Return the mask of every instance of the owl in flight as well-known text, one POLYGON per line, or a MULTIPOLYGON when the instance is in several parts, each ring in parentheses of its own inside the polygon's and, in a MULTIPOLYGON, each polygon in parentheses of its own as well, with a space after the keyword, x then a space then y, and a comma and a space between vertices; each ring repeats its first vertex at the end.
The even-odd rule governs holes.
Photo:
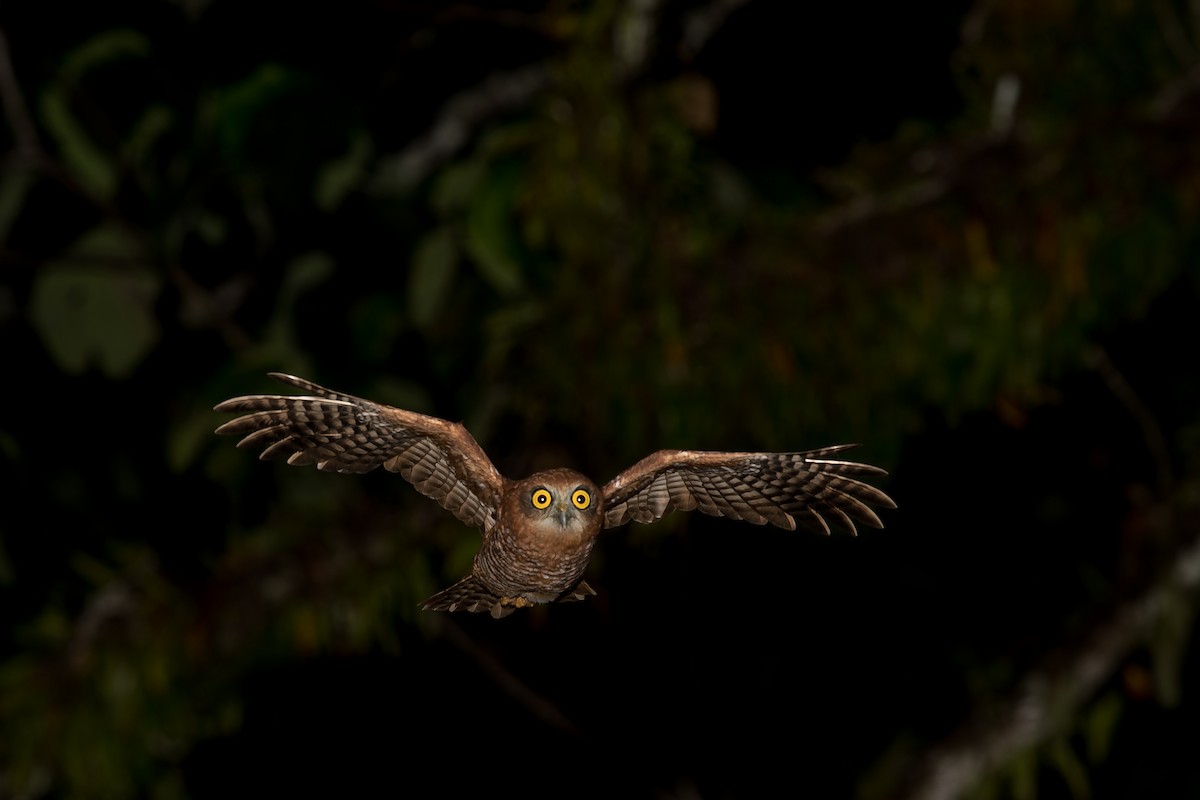
POLYGON ((789 453, 659 450, 627 468, 602 487, 582 474, 566 468, 545 470, 518 481, 502 476, 465 426, 336 392, 292 375, 269 373, 277 380, 304 392, 300 395, 254 395, 231 398, 215 406, 215 411, 244 414, 220 426, 215 433, 243 436, 238 447, 264 446, 260 459, 286 457, 290 465, 313 465, 326 472, 364 473, 381 466, 399 474, 466 524, 481 529, 483 540, 469 575, 421 604, 427 610, 487 612, 498 618, 534 604, 579 600, 596 592, 581 579, 599 532, 631 521, 650 523, 675 510, 699 510, 707 514, 794 530, 799 523, 829 534, 828 518, 856 533, 855 521, 881 529, 882 523, 871 507, 896 508, 889 496, 858 478, 887 474, 878 467, 832 458, 853 444, 789 453))

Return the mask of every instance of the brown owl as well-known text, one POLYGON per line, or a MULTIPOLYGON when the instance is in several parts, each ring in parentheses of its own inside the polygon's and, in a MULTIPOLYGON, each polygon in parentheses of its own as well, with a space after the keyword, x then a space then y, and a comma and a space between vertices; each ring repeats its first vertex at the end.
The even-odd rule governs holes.
POLYGON ((578 472, 563 468, 545 470, 518 481, 503 477, 464 426, 337 392, 294 376, 272 372, 270 376, 305 393, 301 395, 249 395, 223 401, 214 410, 244 414, 217 428, 217 433, 244 436, 238 447, 264 446, 261 459, 287 457, 287 463, 346 473, 365 473, 380 466, 397 473, 467 524, 481 529, 483 540, 469 575, 421 604, 425 610, 488 612, 499 618, 522 606, 580 599, 596 593, 581 579, 599 532, 633 521, 650 523, 675 510, 690 510, 793 530, 800 523, 828 534, 827 516, 856 534, 855 521, 881 529, 882 523, 869 505, 895 509, 892 499, 858 477, 887 474, 877 467, 830 457, 854 445, 786 453, 659 450, 626 469, 602 487, 578 472))

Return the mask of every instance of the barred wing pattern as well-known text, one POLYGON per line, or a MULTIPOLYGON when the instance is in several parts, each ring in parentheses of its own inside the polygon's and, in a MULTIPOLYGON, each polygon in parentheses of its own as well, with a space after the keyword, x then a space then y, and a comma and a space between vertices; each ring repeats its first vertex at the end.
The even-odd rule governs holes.
POLYGON ((289 465, 316 465, 319 470, 361 474, 382 466, 389 471, 396 472, 468 525, 479 527, 486 535, 495 522, 504 479, 471 435, 462 425, 381 404, 331 390, 293 375, 270 373, 271 377, 307 393, 299 396, 255 395, 232 398, 216 405, 214 411, 245 414, 218 427, 217 433, 243 436, 237 447, 265 446, 260 459, 287 458, 289 465))
POLYGON ((695 510, 761 525, 767 523, 793 531, 799 522, 829 534, 828 517, 857 534, 856 521, 879 529, 884 526, 871 507, 895 508, 894 502, 881 491, 857 478, 887 474, 875 466, 828 458, 855 445, 837 445, 809 451, 789 453, 751 453, 666 450, 656 452, 619 474, 604 487, 606 529, 631 521, 650 523, 675 510, 695 510))

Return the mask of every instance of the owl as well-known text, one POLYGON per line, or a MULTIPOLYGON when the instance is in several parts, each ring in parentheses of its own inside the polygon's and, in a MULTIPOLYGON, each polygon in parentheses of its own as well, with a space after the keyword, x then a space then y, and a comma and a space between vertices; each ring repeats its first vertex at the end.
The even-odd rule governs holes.
POLYGON ((263 447, 260 459, 286 458, 289 464, 345 473, 364 473, 381 466, 400 475, 467 525, 481 529, 482 542, 467 576, 422 603, 423 610, 486 612, 497 618, 532 605, 577 600, 596 594, 582 577, 600 532, 632 522, 650 523, 673 511, 699 510, 703 513, 794 530, 799 524, 829 534, 829 519, 856 534, 856 522, 882 529, 882 523, 872 507, 896 508, 889 496, 859 478, 887 474, 880 468, 833 457, 854 445, 837 445, 801 452, 732 452, 660 450, 635 463, 602 486, 580 473, 563 467, 541 471, 519 481, 503 477, 464 425, 343 394, 291 375, 270 372, 271 377, 302 392, 298 395, 251 395, 232 398, 216 405, 214 411, 243 414, 217 428, 215 433, 242 436, 239 447, 263 447))

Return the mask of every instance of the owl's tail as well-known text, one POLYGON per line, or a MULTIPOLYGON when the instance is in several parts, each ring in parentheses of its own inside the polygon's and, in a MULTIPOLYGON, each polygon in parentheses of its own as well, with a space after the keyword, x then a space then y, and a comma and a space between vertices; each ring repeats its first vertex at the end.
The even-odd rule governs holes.
POLYGON ((489 611, 495 619, 506 616, 514 610, 515 606, 506 606, 501 603, 501 598, 489 590, 474 576, 469 575, 446 589, 432 596, 421 605, 422 610, 443 611, 465 611, 477 613, 489 611))
MULTIPOLYGON (((421 604, 422 610, 441 611, 464 611, 476 613, 489 612, 493 618, 501 618, 509 615, 517 608, 537 605, 537 601, 521 596, 502 598, 490 590, 473 575, 469 575, 446 589, 432 596, 421 604)), ((558 598, 557 602, 578 601, 596 593, 584 580, 558 598)))

